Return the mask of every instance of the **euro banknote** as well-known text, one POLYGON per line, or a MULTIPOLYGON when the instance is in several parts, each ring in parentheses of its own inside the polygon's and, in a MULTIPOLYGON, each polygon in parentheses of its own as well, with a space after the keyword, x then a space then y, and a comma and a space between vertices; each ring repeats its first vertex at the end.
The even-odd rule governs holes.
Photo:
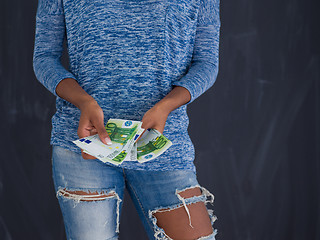
POLYGON ((97 134, 86 137, 74 141, 72 142, 82 149, 87 153, 95 157, 104 162, 110 162, 117 165, 121 163, 124 159, 128 152, 129 148, 134 140, 138 138, 141 133, 142 129, 141 128, 142 122, 138 121, 125 120, 119 119, 109 119, 105 127, 107 131, 112 142, 112 145, 106 145, 102 142, 97 134))
POLYGON ((137 121, 121 119, 109 119, 105 127, 113 144, 111 145, 104 145, 97 134, 79 139, 72 142, 82 149, 87 154, 91 155, 104 162, 109 162, 118 165, 125 161, 137 161, 141 163, 152 160, 160 155, 168 149, 172 145, 171 141, 158 131, 155 129, 148 129, 144 132, 141 121, 137 121), (141 136, 141 139, 137 139, 141 136))
POLYGON ((142 163, 148 161, 149 161, 157 157, 167 150, 172 144, 172 142, 168 139, 165 136, 155 129, 147 129, 136 144, 137 144, 136 148, 137 154, 136 153, 137 159, 138 161, 142 163))

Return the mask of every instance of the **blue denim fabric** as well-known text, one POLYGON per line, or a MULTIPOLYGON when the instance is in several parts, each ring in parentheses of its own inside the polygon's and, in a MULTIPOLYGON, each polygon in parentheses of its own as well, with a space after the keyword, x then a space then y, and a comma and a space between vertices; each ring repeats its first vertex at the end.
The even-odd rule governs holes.
MULTIPOLYGON (((191 203, 201 201, 213 204, 214 196, 206 189, 199 185, 195 172, 188 170, 158 171, 147 171, 127 169, 116 166, 109 166, 96 159, 92 160, 83 159, 81 155, 59 146, 53 145, 52 154, 52 167, 54 184, 64 221, 67 238, 69 240, 85 240, 92 239, 96 240, 109 239, 118 239, 120 227, 120 219, 123 201, 124 189, 127 188, 147 233, 149 239, 172 239, 165 234, 164 230, 156 225, 156 218, 151 214, 160 209, 168 208, 172 209, 184 205, 188 214, 187 205, 191 203), (98 194, 90 199, 98 201, 79 201, 83 195, 67 195, 65 190, 74 191, 78 190, 102 193, 106 195, 103 197, 98 194), (202 195, 189 198, 183 198, 177 193, 191 187, 199 186, 202 190, 202 195)), ((214 239, 218 229, 214 229, 214 232, 210 235, 199 239, 214 239)), ((213 209, 208 209, 212 225, 216 218, 213 214, 213 209)), ((188 213, 190 223, 192 224, 192 217, 188 213)))
POLYGON ((56 95, 56 88, 60 81, 66 78, 74 78, 84 90, 96 100, 104 112, 105 124, 109 118, 115 118, 141 120, 145 113, 172 90, 173 86, 180 86, 185 88, 191 93, 191 101, 169 113, 163 134, 172 141, 173 145, 163 154, 153 161, 142 164, 135 162, 127 162, 122 165, 126 169, 149 170, 167 170, 182 169, 196 171, 193 164, 194 158, 194 147, 187 130, 189 123, 187 112, 187 106, 213 85, 218 73, 219 36, 220 32, 219 0, 73 0, 39 0, 36 18, 36 29, 33 62, 34 71, 37 78, 50 92, 56 96, 56 111, 52 118, 52 128, 50 144, 58 145, 80 154, 81 150, 72 141, 78 139, 77 131, 80 115, 80 110, 69 102, 56 95), (60 60, 63 48, 63 42, 66 37, 70 62, 68 70, 63 67, 60 60))

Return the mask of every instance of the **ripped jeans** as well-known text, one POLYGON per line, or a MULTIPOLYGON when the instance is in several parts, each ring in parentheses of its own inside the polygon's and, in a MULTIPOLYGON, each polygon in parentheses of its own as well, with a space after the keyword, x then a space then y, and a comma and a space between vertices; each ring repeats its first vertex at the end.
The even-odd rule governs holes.
MULTIPOLYGON (((206 189, 200 186, 197 180, 196 175, 193 171, 178 170, 170 171, 149 171, 125 169, 118 166, 110 166, 96 159, 83 159, 81 155, 59 146, 53 144, 52 153, 52 165, 54 185, 65 225, 66 235, 68 240, 85 240, 96 239, 94 240, 118 239, 119 235, 120 218, 125 186, 130 195, 140 217, 149 239, 172 239, 165 233, 164 229, 157 226, 157 219, 153 214, 165 208, 169 211, 179 207, 184 207, 189 217, 189 224, 192 228, 192 217, 189 212, 188 205, 189 204, 201 201, 213 204, 214 196, 206 189), (186 198, 181 197, 178 193, 190 188, 199 187, 203 194, 186 198), (84 195, 76 194, 79 190, 89 194, 84 195)), ((213 228, 213 233, 208 235, 196 239, 214 240, 218 230, 213 228)), ((213 209, 207 209, 209 214, 212 226, 217 217, 213 214, 213 209)))

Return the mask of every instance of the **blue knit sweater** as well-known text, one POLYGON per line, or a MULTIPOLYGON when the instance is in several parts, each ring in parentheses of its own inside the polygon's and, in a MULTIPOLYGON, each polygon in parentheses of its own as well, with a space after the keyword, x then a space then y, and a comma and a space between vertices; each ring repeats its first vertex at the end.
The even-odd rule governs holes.
POLYGON ((81 154, 81 150, 71 141, 79 139, 77 132, 80 115, 80 110, 71 103, 61 98, 56 94, 55 89, 59 82, 66 78, 74 78, 83 89, 97 101, 104 113, 105 125, 109 118, 141 120, 145 112, 169 93, 174 85, 186 88, 191 93, 191 101, 171 112, 168 117, 163 134, 174 143, 165 153, 153 160, 143 163, 132 161, 125 161, 118 167, 143 170, 163 170, 186 169, 195 171, 194 159, 195 155, 194 146, 187 132, 189 121, 186 110, 187 106, 214 84, 218 71, 219 34, 220 30, 219 0, 58 0, 39 0, 36 18, 36 29, 33 62, 34 71, 38 81, 56 96, 56 111, 52 118, 52 128, 50 144, 57 145, 81 154), (63 67, 60 60, 63 49, 63 42, 66 38, 69 57, 69 65, 68 70, 63 67))

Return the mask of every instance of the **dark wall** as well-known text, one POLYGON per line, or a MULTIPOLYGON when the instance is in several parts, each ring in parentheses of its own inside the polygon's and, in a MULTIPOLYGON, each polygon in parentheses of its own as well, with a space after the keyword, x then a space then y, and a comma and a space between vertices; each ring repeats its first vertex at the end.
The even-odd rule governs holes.
MULTIPOLYGON (((288 1, 258 0, 221 1, 221 16, 220 69, 218 78, 213 87, 189 106, 190 126, 189 131, 196 148, 196 163, 199 183, 215 194, 214 211, 218 218, 214 225, 218 230, 217 240, 291 240, 300 239, 320 240, 320 100, 320 61, 319 44, 320 40, 318 11, 319 5, 316 0, 292 0, 288 1)), ((35 78, 32 67, 32 58, 37 0, 0 0, 0 76, 1 80, 0 97, 1 117, 0 132, 1 136, 0 189, 0 240, 25 239, 57 240, 65 237, 63 222, 51 179, 51 147, 49 143, 51 127, 51 118, 55 111, 55 98, 35 78)), ((126 191, 121 222, 120 240, 147 239, 130 198, 126 191)))

